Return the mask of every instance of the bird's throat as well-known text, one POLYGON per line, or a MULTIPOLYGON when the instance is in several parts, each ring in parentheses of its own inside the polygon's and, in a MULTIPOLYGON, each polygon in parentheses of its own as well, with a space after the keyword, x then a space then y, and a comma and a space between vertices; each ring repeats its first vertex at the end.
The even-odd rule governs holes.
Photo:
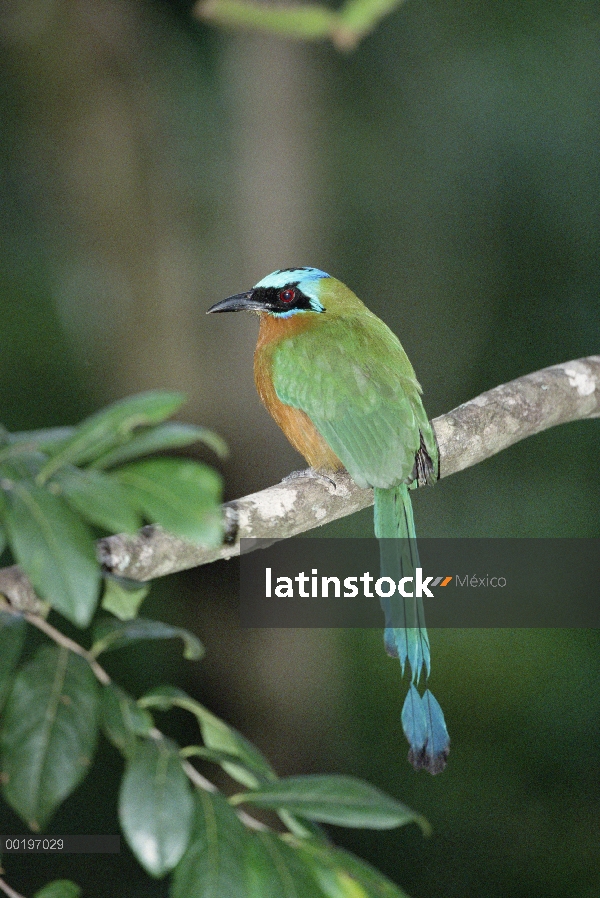
POLYGON ((283 339, 295 336, 314 327, 317 314, 303 313, 298 313, 286 318, 276 316, 263 312, 259 314, 260 324, 257 346, 257 350, 272 343, 277 343, 283 339))

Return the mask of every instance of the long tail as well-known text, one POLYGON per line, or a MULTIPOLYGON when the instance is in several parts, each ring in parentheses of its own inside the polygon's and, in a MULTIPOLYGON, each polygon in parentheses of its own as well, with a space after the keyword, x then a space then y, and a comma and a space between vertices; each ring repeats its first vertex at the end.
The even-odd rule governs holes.
POLYGON ((428 688, 420 695, 417 689, 423 669, 425 681, 430 673, 430 646, 425 624, 422 598, 415 598, 415 570, 420 566, 412 508, 408 486, 402 484, 390 489, 375 488, 375 535, 379 538, 381 576, 391 578, 396 585, 396 592, 389 598, 380 599, 385 616, 384 644, 388 654, 399 659, 403 674, 408 661, 411 677, 411 684, 402 710, 402 725, 410 746, 408 758, 415 769, 426 769, 434 775, 444 769, 449 751, 449 737, 441 707, 428 688), (413 578, 403 583, 404 591, 413 595, 402 597, 397 588, 403 578, 413 578))

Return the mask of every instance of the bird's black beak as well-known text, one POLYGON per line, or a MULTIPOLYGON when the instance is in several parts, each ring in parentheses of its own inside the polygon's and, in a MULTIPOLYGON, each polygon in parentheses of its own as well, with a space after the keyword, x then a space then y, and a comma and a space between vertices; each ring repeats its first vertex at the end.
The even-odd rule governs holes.
POLYGON ((244 310, 248 311, 265 311, 265 305, 253 297, 253 291, 246 292, 234 295, 217 303, 207 310, 207 314, 209 313, 228 312, 244 310))

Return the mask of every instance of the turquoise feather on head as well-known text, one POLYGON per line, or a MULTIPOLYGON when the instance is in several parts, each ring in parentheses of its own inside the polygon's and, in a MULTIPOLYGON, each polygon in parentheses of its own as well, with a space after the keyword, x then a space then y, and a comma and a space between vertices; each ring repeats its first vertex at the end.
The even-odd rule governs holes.
POLYGON ((211 307, 208 312, 220 312, 244 310, 261 312, 278 319, 287 319, 297 314, 309 312, 322 313, 326 310, 320 299, 320 285, 326 280, 336 284, 340 284, 326 273, 315 267, 278 269, 261 280, 249 291, 229 297, 211 307))
POLYGON ((308 312, 323 313, 325 309, 319 299, 319 281, 331 278, 327 273, 312 267, 279 269, 266 276, 253 287, 253 293, 256 299, 268 302, 272 306, 268 310, 269 314, 281 318, 288 318, 296 314, 308 312))
POLYGON ((313 267, 301 267, 295 268, 278 269, 265 277, 255 285, 253 289, 262 288, 267 288, 282 289, 292 283, 294 283, 302 287, 312 281, 317 281, 331 276, 323 271, 313 267))

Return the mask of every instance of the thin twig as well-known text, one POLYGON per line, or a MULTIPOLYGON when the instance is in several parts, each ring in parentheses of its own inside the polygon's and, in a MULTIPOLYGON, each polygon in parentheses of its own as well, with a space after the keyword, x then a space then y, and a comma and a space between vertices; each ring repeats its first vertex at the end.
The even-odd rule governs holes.
POLYGON ((192 783, 198 787, 204 790, 215 794, 218 790, 216 786, 202 775, 196 769, 189 761, 182 759, 181 762, 183 768, 192 783))
POLYGON ((24 616, 29 623, 43 632, 59 645, 63 646, 86 660, 97 678, 102 685, 107 685, 111 683, 111 678, 104 669, 95 659, 91 653, 50 624, 44 619, 35 614, 27 611, 24 616))
POLYGON ((4 892, 9 898, 26 898, 20 893, 19 893, 13 889, 6 883, 4 879, 0 878, 0 890, 4 892))

